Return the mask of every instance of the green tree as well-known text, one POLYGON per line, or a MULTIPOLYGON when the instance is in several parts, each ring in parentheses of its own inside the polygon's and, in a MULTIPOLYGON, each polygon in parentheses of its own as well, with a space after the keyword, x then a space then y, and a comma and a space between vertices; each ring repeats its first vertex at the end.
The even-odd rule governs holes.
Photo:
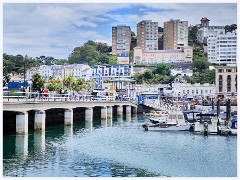
POLYGON ((84 79, 80 78, 78 79, 72 83, 72 89, 76 91, 80 91, 81 90, 86 89, 86 83, 84 79))
POLYGON ((193 68, 194 72, 198 72, 202 73, 203 72, 209 68, 209 64, 210 64, 207 59, 208 58, 202 57, 203 58, 198 57, 197 59, 193 60, 193 68))
POLYGON ((3 86, 4 86, 9 82, 10 78, 10 77, 9 73, 7 69, 7 62, 4 58, 3 60, 3 86))
POLYGON ((129 61, 132 62, 133 62, 134 55, 134 51, 132 50, 130 50, 129 55, 129 61))
POLYGON ((44 88, 45 80, 43 79, 42 78, 40 74, 39 73, 35 73, 32 78, 32 89, 34 90, 38 90, 39 92, 39 90, 44 88))
POLYGON ((100 64, 109 64, 109 56, 107 54, 101 53, 99 57, 99 60, 100 64))
POLYGON ((68 87, 67 88, 71 89, 71 87, 74 82, 74 77, 73 76, 69 76, 67 77, 63 80, 64 84, 68 87))
POLYGON ((109 64, 117 64, 117 56, 113 55, 110 55, 109 58, 109 64))
POLYGON ((133 79, 136 80, 137 85, 138 84, 142 84, 143 82, 143 75, 139 73, 137 73, 133 75, 133 79))
POLYGON ((153 74, 150 70, 146 70, 143 74, 143 78, 146 80, 151 79, 153 78, 153 74))
POLYGON ((170 76, 171 72, 171 68, 169 67, 170 66, 164 63, 161 63, 157 65, 153 72, 155 74, 159 74, 163 75, 170 76))
POLYGON ((190 28, 188 32, 188 40, 189 44, 197 43, 197 37, 198 27, 196 26, 194 26, 190 28))

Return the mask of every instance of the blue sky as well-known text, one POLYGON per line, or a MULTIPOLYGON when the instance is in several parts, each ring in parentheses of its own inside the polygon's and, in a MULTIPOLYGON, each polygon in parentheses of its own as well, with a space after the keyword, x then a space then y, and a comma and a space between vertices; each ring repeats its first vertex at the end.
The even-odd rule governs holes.
POLYGON ((129 25, 136 34, 136 24, 142 20, 150 20, 157 21, 162 28, 164 22, 172 18, 189 21, 189 25, 199 24, 202 17, 207 17, 210 21, 210 25, 225 25, 237 23, 237 3, 212 3, 198 4, 194 3, 190 4, 178 3, 165 4, 161 3, 152 3, 148 4, 138 3, 130 3, 126 4, 120 3, 109 4, 103 3, 94 3, 90 4, 84 3, 77 3, 69 4, 63 3, 59 4, 55 3, 48 4, 38 3, 33 4, 29 3, 3 3, 3 52, 9 54, 15 55, 19 54, 26 55, 30 57, 39 57, 40 55, 51 56, 55 58, 62 58, 66 60, 74 48, 82 45, 89 40, 100 42, 105 42, 111 46, 111 27, 121 24, 129 25))

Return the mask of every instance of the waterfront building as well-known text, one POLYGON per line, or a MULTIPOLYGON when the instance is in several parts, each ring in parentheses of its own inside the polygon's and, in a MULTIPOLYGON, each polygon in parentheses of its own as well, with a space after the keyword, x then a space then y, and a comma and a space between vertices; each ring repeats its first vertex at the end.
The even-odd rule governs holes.
POLYGON ((53 65, 51 66, 52 68, 52 74, 53 72, 52 76, 54 79, 58 77, 62 77, 62 65, 53 65))
POLYGON ((215 96, 215 85, 213 84, 206 83, 202 84, 198 83, 193 84, 189 83, 186 82, 181 75, 180 75, 176 77, 170 88, 167 89, 169 90, 168 92, 170 95, 171 93, 173 97, 178 97, 180 98, 185 96, 185 97, 190 99, 195 98, 200 98, 198 97, 205 98, 214 98, 215 96))
POLYGON ((148 95, 146 94, 151 95, 163 95, 168 93, 167 91, 169 87, 172 87, 168 84, 136 84, 135 86, 136 94, 139 95, 145 95, 143 94, 148 95))
POLYGON ((235 64, 230 64, 232 65, 222 66, 215 66, 215 74, 216 90, 216 94, 221 95, 225 95, 223 96, 230 95, 236 95, 237 93, 237 65, 235 64))
POLYGON ((73 64, 69 64, 71 65, 66 65, 62 66, 62 79, 64 79, 69 76, 73 76, 73 69, 75 65, 73 64))
POLYGON ((130 26, 122 25, 118 25, 113 27, 112 28, 112 55, 116 55, 117 56, 117 60, 118 64, 129 64, 129 56, 131 41, 131 30, 130 26))
POLYGON ((31 67, 31 68, 26 70, 26 80, 32 80, 32 76, 36 73, 39 73, 40 75, 40 67, 31 67))
POLYGON ((200 43, 207 44, 207 40, 209 36, 217 36, 219 34, 224 34, 225 32, 224 26, 209 26, 209 21, 210 21, 209 19, 205 17, 200 20, 201 22, 201 24, 198 30, 197 35, 197 39, 200 43))
POLYGON ((143 20, 137 24, 137 46, 138 46, 145 50, 158 50, 158 22, 153 22, 150 20, 143 20))
POLYGON ((175 20, 171 19, 169 21, 165 22, 164 23, 163 43, 163 49, 166 50, 181 49, 186 46, 188 46, 188 21, 180 21, 179 19, 175 20))
POLYGON ((89 65, 81 64, 69 64, 71 65, 66 65, 62 66, 62 79, 66 78, 66 77, 70 76, 74 77, 75 81, 76 80, 80 78, 86 79, 84 78, 88 76, 89 76, 89 72, 91 75, 91 70, 87 71, 85 71, 83 70, 90 69, 90 66, 89 65))
POLYGON ((189 46, 184 46, 186 47, 182 47, 182 49, 168 50, 145 50, 140 47, 135 47, 134 50, 134 64, 149 64, 168 63, 190 63, 192 62, 193 52, 193 48, 189 46))
POLYGON ((223 33, 225 34, 210 35, 207 40, 208 50, 208 60, 210 63, 219 64, 234 64, 236 63, 237 47, 237 34, 235 33, 223 33))
POLYGON ((50 78, 52 78, 53 73, 52 70, 51 66, 47 65, 41 65, 39 70, 41 77, 47 81, 48 82, 50 78))
POLYGON ((102 77, 104 81, 105 80, 114 80, 121 77, 122 78, 131 78, 131 77, 133 74, 133 69, 132 65, 119 64, 116 64, 112 65, 94 65, 92 68, 92 77, 94 78, 98 77, 102 77))

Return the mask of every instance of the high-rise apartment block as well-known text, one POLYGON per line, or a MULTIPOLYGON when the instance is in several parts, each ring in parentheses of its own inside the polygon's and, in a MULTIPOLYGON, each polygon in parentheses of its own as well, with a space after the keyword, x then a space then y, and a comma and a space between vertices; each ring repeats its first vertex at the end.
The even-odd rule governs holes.
POLYGON ((158 22, 153 22, 150 20, 143 20, 137 24, 137 46, 138 46, 145 50, 158 50, 158 22))
POLYGON ((130 26, 122 25, 119 25, 112 27, 112 54, 117 56, 118 65, 119 64, 129 64, 129 56, 131 40, 131 31, 130 26))
POLYGON ((170 19, 169 21, 165 22, 164 23, 163 43, 163 49, 166 50, 180 49, 185 46, 188 46, 188 21, 183 21, 170 19))
POLYGON ((212 35, 208 37, 207 41, 208 49, 208 60, 210 63, 219 64, 236 64, 237 56, 237 37, 236 33, 226 33, 222 34, 217 34, 216 36, 212 35))

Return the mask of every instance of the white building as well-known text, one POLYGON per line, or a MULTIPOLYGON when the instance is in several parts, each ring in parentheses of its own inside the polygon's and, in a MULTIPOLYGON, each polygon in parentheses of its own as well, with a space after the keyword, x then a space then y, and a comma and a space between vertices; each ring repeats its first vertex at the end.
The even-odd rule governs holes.
POLYGON ((52 67, 48 65, 41 65, 39 70, 40 74, 42 77, 44 79, 48 82, 51 77, 53 76, 52 67))
POLYGON ((215 64, 234 64, 236 63, 237 51, 237 37, 236 33, 227 33, 225 34, 218 34, 215 36, 209 36, 207 41, 208 47, 208 61, 215 64))
POLYGON ((180 76, 177 76, 172 84, 172 93, 174 97, 182 97, 186 95, 187 95, 187 98, 196 98, 200 96, 203 97, 208 98, 206 97, 213 98, 215 95, 215 86, 214 84, 204 83, 205 84, 195 83, 196 84, 186 83, 186 81, 180 76))
POLYGON ((167 84, 136 84, 135 87, 136 93, 137 95, 144 94, 154 94, 158 95, 156 94, 160 95, 164 94, 168 91, 165 91, 171 86, 167 84))
POLYGON ((39 73, 40 75, 40 67, 32 67, 26 71, 26 79, 29 80, 27 81, 32 80, 32 76, 36 73, 39 73))
POLYGON ((52 67, 52 74, 53 72, 52 76, 53 78, 62 77, 62 65, 54 65, 50 66, 52 67))
POLYGON ((181 70, 183 69, 171 69, 171 75, 176 76, 174 75, 181 74, 181 76, 189 76, 189 77, 193 75, 193 70, 187 69, 181 70))
POLYGON ((97 65, 93 66, 92 74, 93 78, 98 77, 102 77, 104 81, 105 80, 113 80, 117 78, 131 78, 131 77, 133 74, 133 69, 132 65, 117 64, 115 65, 97 65))
POLYGON ((197 33, 197 40, 201 43, 205 43, 206 45, 208 37, 211 36, 217 36, 219 34, 224 34, 225 32, 224 26, 203 26, 205 27, 200 27, 197 33))

